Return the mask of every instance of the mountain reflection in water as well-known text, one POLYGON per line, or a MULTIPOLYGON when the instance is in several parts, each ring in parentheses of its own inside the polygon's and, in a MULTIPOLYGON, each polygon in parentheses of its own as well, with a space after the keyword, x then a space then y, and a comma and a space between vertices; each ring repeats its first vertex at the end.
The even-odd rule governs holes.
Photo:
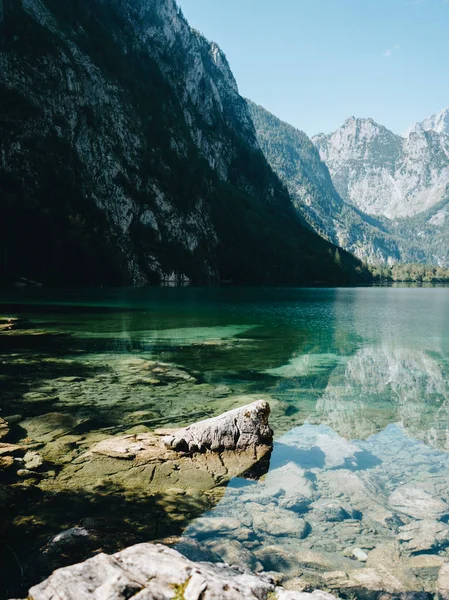
MULTIPOLYGON (((3 298, 3 315, 24 319, 18 331, 0 334, 0 417, 11 418, 11 442, 32 439, 50 466, 41 479, 14 487, 14 501, 6 514, 5 541, 14 551, 30 580, 36 576, 30 565, 38 564, 51 537, 82 523, 95 523, 102 548, 111 551, 133 542, 184 533, 177 547, 194 556, 201 544, 202 557, 280 572, 334 589, 349 585, 352 572, 374 567, 377 553, 398 558, 395 577, 404 572, 415 588, 424 585, 409 561, 428 554, 436 564, 445 558, 449 544, 449 471, 448 458, 449 288, 394 288, 342 289, 193 289, 53 291, 19 290, 3 298), (118 433, 181 426, 251 402, 264 397, 271 403, 275 443, 268 474, 259 481, 232 480, 224 492, 205 497, 179 496, 154 500, 144 480, 134 483, 126 468, 108 483, 108 473, 96 487, 97 473, 80 469, 80 458, 98 440, 118 433), (334 572, 350 574, 347 582, 332 579, 334 572)), ((5 579, 11 596, 20 594, 11 583, 19 580, 16 560, 5 545, 4 561, 11 576, 5 579)), ((81 559, 93 549, 58 548, 59 554, 81 559)))

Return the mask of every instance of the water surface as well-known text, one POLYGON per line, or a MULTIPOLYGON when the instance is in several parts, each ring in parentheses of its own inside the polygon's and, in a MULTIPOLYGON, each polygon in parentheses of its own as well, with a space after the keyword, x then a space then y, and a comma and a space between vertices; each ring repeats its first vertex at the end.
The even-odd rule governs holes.
MULTIPOLYGON (((55 291, 21 290, 2 295, 1 316, 21 317, 23 325, 12 333, 0 333, 0 416, 12 423, 9 441, 34 440, 53 456, 56 476, 96 439, 125 431, 144 431, 187 424, 260 398, 269 398, 276 441, 267 477, 260 483, 237 479, 231 482, 219 503, 198 497, 169 507, 106 486, 100 493, 70 493, 33 482, 14 488, 15 498, 5 518, 3 547, 6 589, 15 591, 12 581, 31 581, 36 575, 26 566, 51 537, 68 528, 102 520, 108 542, 97 540, 97 546, 110 551, 132 542, 183 533, 185 542, 197 541, 215 557, 260 569, 289 571, 292 577, 300 574, 288 557, 312 550, 326 557, 328 570, 364 566, 350 555, 355 547, 366 552, 399 538, 405 555, 414 555, 413 540, 401 540, 401 528, 421 522, 424 516, 444 525, 449 513, 443 508, 449 500, 449 386, 449 287, 393 288, 291 289, 183 289, 55 291), (419 517, 400 511, 392 493, 414 487, 441 504, 441 510, 419 517), (179 369, 156 383, 146 370, 148 361, 159 361, 179 369)), ((446 556, 448 540, 417 551, 446 556)), ((73 550, 68 562, 79 555, 73 550)))

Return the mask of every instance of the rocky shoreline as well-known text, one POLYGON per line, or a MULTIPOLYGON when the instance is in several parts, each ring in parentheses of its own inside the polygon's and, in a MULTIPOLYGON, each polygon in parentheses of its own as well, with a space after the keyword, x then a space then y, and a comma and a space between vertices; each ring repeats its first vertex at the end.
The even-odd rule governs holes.
POLYGON ((324 592, 316 591, 311 594, 307 593, 289 591, 277 586, 275 580, 268 573, 256 575, 245 569, 220 563, 192 562, 176 551, 160 544, 139 544, 112 555, 100 554, 82 563, 57 570, 46 580, 30 589, 27 600, 88 600, 94 598, 98 600, 127 600, 131 597, 140 600, 286 600, 335 600, 335 596, 324 592))
MULTIPOLYGON (((110 556, 92 549, 94 556, 83 562, 57 570, 45 581, 30 589, 29 596, 32 600, 103 598, 122 600, 131 596, 152 599, 248 598, 290 600, 313 597, 322 600, 335 598, 332 594, 369 600, 449 598, 449 560, 443 550, 449 545, 449 504, 426 491, 411 485, 398 487, 388 498, 388 508, 377 497, 377 509, 365 514, 362 505, 366 494, 376 495, 376 490, 360 487, 362 482, 355 473, 340 469, 346 488, 352 488, 352 504, 359 497, 357 509, 342 497, 336 501, 321 499, 313 470, 306 470, 291 460, 267 473, 273 438, 268 421, 270 405, 262 400, 180 429, 121 435, 102 439, 74 461, 75 467, 58 482, 74 488, 98 486, 100 477, 123 485, 122 491, 140 488, 142 493, 169 495, 174 503, 187 493, 206 494, 216 488, 225 493, 215 498, 216 507, 190 524, 182 536, 164 540, 167 545, 137 544, 110 556), (348 541, 348 549, 341 554, 316 550, 313 537, 322 535, 326 530, 333 536, 348 541), (376 527, 392 528, 397 532, 385 543, 378 545, 376 527), (223 485, 235 477, 246 483, 243 487, 223 489, 223 485), (297 540, 305 544, 298 550, 297 540)), ((86 521, 85 526, 78 526, 54 536, 43 551, 57 564, 59 554, 67 554, 78 545, 87 551, 95 537, 95 526, 86 521)), ((335 479, 339 461, 357 460, 356 448, 336 437, 331 443, 322 432, 320 440, 313 441, 334 468, 330 472, 335 479)), ((28 450, 21 460, 30 472, 41 467, 43 462, 39 452, 28 450)), ((7 459, 24 448, 5 443, 0 446, 7 459)), ((2 420, 0 431, 7 436, 8 424, 2 420)), ((289 458, 294 458, 295 446, 289 443, 289 458)))
MULTIPOLYGON (((99 553, 83 562, 56 570, 48 579, 29 589, 28 600, 80 600, 92 598, 114 600, 125 600, 131 597, 153 600, 177 599, 194 600, 251 598, 261 600, 300 600, 312 597, 318 600, 334 600, 335 596, 317 591, 311 594, 286 590, 276 584, 277 578, 267 573, 255 574, 248 570, 218 562, 193 562, 172 548, 159 544, 155 545, 146 543, 133 546, 112 555, 99 553)), ((270 408, 268 402, 259 401, 181 429, 147 434, 119 436, 98 442, 84 458, 91 465, 105 458, 131 463, 133 468, 152 466, 149 485, 167 482, 177 472, 176 484, 185 488, 194 479, 197 483, 201 473, 207 473, 214 480, 207 483, 210 487, 237 475, 243 475, 256 466, 265 455, 271 451, 273 435, 268 423, 270 408), (211 466, 218 462, 221 466, 218 474, 211 466), (163 473, 157 474, 159 468, 163 473)), ((87 529, 76 528, 54 537, 53 544, 90 535, 87 529)))
MULTIPOLYGON (((13 512, 14 526, 23 531, 22 540, 27 540, 28 532, 41 532, 25 561, 29 586, 59 568, 101 555, 114 555, 148 540, 158 540, 194 563, 238 565, 258 578, 267 576, 275 588, 269 592, 308 593, 318 589, 343 597, 372 600, 449 598, 449 501, 446 454, 409 436, 393 423, 365 440, 348 441, 331 428, 311 422, 292 429, 273 444, 273 433, 268 423, 269 396, 254 402, 255 396, 238 395, 224 385, 216 387, 195 380, 195 375, 176 365, 136 357, 118 361, 113 370, 99 372, 93 381, 68 374, 25 394, 24 400, 38 408, 36 416, 14 415, 0 419, 1 530, 6 531, 13 512), (172 395, 192 402, 203 393, 230 411, 183 428, 151 429, 144 424, 148 414, 141 407, 153 403, 152 389, 169 399, 172 395), (115 411, 127 400, 122 427, 95 429, 95 421, 84 416, 85 386, 96 386, 96 401, 115 411), (29 502, 41 503, 38 517, 17 514, 15 493, 28 494, 29 502), (132 391, 132 401, 115 394, 116 388, 122 395, 132 391), (65 410, 76 400, 77 412, 65 410), (44 412, 48 405, 60 405, 51 412, 44 412)), ((7 335, 19 335, 14 322, 7 322, 7 335)), ((340 405, 331 397, 332 419, 340 405)), ((276 430, 279 431, 278 407, 274 402, 276 430)), ((231 345, 231 341, 214 340, 214 344, 231 345)))

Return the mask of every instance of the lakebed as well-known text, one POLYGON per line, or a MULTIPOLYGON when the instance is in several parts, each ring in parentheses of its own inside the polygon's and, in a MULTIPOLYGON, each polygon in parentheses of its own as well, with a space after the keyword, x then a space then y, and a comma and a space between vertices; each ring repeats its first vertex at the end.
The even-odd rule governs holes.
POLYGON ((3 295, 0 338, 2 442, 21 447, 2 454, 2 581, 4 597, 18 596, 56 567, 82 560, 100 550, 112 553, 137 542, 163 540, 195 560, 219 560, 277 574, 286 589, 327 589, 339 595, 388 593, 435 593, 439 573, 449 559, 449 288, 264 289, 44 290, 20 290, 3 295), (129 459, 98 454, 92 459, 91 449, 114 436, 137 436, 186 425, 256 401, 265 399, 271 406, 270 424, 276 436, 272 453, 256 471, 201 469, 184 476, 183 468, 152 474, 129 459))

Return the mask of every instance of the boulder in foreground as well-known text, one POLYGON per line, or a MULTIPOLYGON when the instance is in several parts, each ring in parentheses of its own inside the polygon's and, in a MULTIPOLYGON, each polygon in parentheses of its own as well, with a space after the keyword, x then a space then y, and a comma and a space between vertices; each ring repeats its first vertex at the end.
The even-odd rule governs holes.
POLYGON ((262 575, 255 575, 248 571, 223 564, 199 563, 192 562, 176 551, 159 544, 142 543, 128 548, 113 555, 100 554, 84 562, 57 570, 46 580, 30 589, 28 600, 126 600, 131 597, 136 600, 239 600, 266 600, 270 599, 299 600, 335 600, 335 596, 317 591, 312 594, 301 592, 289 592, 277 587, 269 577, 262 575))

